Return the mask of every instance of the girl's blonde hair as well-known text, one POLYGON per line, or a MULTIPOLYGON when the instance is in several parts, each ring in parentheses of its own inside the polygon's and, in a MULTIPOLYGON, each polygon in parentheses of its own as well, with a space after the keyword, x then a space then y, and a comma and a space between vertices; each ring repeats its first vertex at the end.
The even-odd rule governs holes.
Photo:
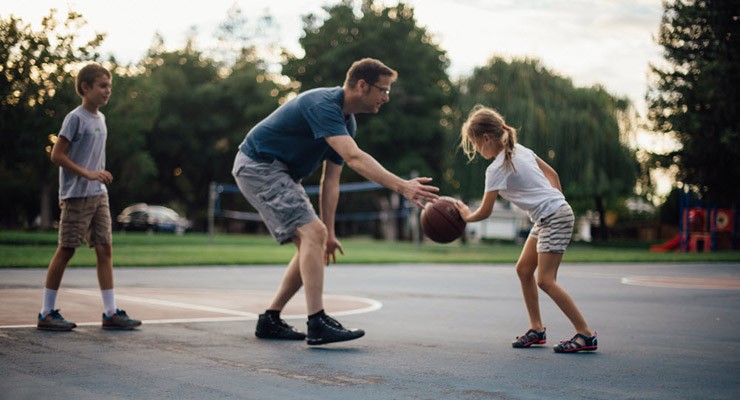
POLYGON ((502 145, 504 153, 504 165, 508 168, 514 169, 512 158, 514 148, 517 142, 517 135, 515 129, 506 125, 502 116, 493 109, 480 105, 476 105, 471 111, 461 130, 461 141, 460 146, 467 157, 471 162, 477 154, 472 138, 481 138, 483 134, 487 134, 502 145))

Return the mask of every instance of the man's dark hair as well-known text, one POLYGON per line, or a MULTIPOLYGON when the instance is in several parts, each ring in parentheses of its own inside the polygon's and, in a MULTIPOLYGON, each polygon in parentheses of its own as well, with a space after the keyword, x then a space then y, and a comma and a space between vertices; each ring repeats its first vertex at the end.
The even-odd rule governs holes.
POLYGON ((397 77, 397 72, 383 64, 381 61, 370 58, 363 58, 353 63, 347 72, 344 85, 351 88, 355 86, 359 80, 363 80, 369 84, 375 84, 379 80, 381 76, 390 76, 394 82, 397 77))

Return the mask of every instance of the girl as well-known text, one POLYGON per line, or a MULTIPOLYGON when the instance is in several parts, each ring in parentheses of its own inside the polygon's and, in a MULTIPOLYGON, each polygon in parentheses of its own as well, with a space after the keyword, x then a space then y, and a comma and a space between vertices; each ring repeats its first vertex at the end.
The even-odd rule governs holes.
POLYGON ((461 147, 471 161, 478 152, 484 159, 495 159, 486 169, 484 198, 479 208, 473 212, 459 200, 456 205, 465 221, 469 223, 489 218, 498 195, 526 211, 534 225, 524 246, 516 267, 531 325, 527 332, 511 343, 516 348, 525 348, 535 344, 546 344, 545 328, 541 319, 538 300, 538 287, 549 295, 575 327, 576 335, 570 340, 562 341, 553 347, 555 352, 564 353, 597 350, 596 332, 592 332, 570 295, 556 281, 557 273, 563 254, 570 240, 574 224, 574 215, 563 194, 557 172, 529 149, 517 143, 516 131, 505 124, 504 120, 495 110, 477 105, 471 112, 461 131, 461 147))

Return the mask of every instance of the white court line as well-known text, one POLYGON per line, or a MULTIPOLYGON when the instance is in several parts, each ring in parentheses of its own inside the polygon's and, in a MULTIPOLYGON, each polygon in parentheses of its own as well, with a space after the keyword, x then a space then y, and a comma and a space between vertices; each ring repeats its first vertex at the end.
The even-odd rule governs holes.
POLYGON ((738 287, 732 286, 721 286, 722 281, 718 283, 710 281, 702 280, 699 277, 695 282, 688 278, 672 278, 649 276, 644 276, 636 277, 624 277, 621 279, 621 283, 627 285, 660 288, 689 289, 720 290, 738 290, 738 287))
MULTIPOLYGON (((383 305, 381 302, 373 299, 353 296, 333 295, 325 295, 324 299, 328 298, 333 299, 368 303, 368 307, 357 309, 338 312, 331 312, 332 315, 339 316, 343 316, 360 314, 375 311, 381 309, 383 305)), ((285 317, 294 318, 307 318, 306 314, 292 316, 290 315, 285 317)))
MULTIPOLYGON (((125 300, 139 303, 194 310, 201 311, 214 312, 218 313, 244 317, 256 318, 258 315, 254 313, 245 312, 217 307, 205 306, 194 304, 147 298, 116 294, 116 299, 125 300)), ((84 295, 97 297, 100 296, 99 292, 74 289, 69 289, 66 291, 73 293, 84 295)))
MULTIPOLYGON (((161 306, 222 313, 232 315, 227 317, 210 317, 170 319, 142 320, 143 325, 209 322, 225 322, 257 320, 258 314, 227 309, 179 302, 176 302, 116 294, 116 298, 129 301, 161 306)), ((333 312, 330 315, 339 316, 345 316, 366 313, 378 310, 384 305, 381 302, 373 299, 353 296, 337 295, 325 295, 324 298, 357 302, 368 303, 366 307, 353 310, 333 312)), ((83 295, 97 297, 100 295, 98 291, 93 291, 74 289, 65 289, 65 291, 83 295)), ((36 328, 35 324, 31 325, 12 325, 0 326, 0 329, 27 328, 36 328)), ((285 319, 303 319, 308 318, 306 314, 282 315, 281 317, 285 319)), ((78 326, 100 326, 101 322, 85 322, 76 324, 78 326)))
POLYGON ((676 286, 672 285, 653 283, 649 283, 640 278, 630 277, 621 277, 621 283, 627 285, 636 286, 653 287, 672 288, 676 288, 676 286))
MULTIPOLYGON (((145 320, 141 320, 143 325, 175 323, 185 323, 208 322, 222 322, 241 321, 256 320, 256 315, 255 318, 243 317, 210 317, 198 318, 176 319, 145 320)), ((10 325, 0 326, 0 329, 27 328, 34 328, 38 325, 32 324, 27 325, 10 325)), ((84 326, 100 326, 102 322, 84 322, 75 324, 79 327, 84 326)))

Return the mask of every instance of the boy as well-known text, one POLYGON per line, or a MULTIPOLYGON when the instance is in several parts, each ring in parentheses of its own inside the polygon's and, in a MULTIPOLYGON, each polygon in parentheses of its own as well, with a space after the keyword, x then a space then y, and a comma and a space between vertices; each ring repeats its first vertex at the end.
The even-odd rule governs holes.
POLYGON ((65 320, 55 307, 56 297, 66 267, 84 238, 95 249, 97 274, 105 308, 102 318, 102 329, 132 329, 141 325, 140 321, 129 318, 125 312, 116 308, 113 285, 112 256, 112 226, 106 185, 112 182, 112 174, 105 169, 105 148, 107 133, 104 115, 97 110, 107 104, 111 94, 111 72, 97 64, 89 64, 80 70, 76 78, 76 90, 83 103, 66 116, 51 154, 51 161, 59 167, 59 194, 61 213, 59 228, 59 245, 49 265, 46 278, 43 306, 38 318, 37 328, 43 330, 68 331, 76 327, 75 323, 65 320))

